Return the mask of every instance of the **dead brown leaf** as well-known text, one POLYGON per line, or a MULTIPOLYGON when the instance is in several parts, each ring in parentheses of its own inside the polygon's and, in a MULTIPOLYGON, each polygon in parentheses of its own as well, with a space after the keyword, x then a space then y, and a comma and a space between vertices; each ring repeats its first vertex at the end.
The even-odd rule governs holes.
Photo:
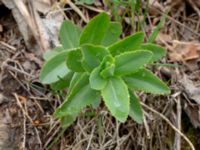
POLYGON ((187 101, 184 101, 184 109, 186 112, 192 123, 194 127, 200 127, 200 87, 194 84, 194 82, 186 75, 185 74, 181 80, 180 79, 180 83, 183 87, 183 90, 185 94, 187 101))
POLYGON ((159 33, 156 39, 157 42, 164 42, 162 41, 169 43, 173 41, 171 40, 173 40, 171 35, 165 33, 159 32, 159 33))
POLYGON ((181 78, 180 83, 184 88, 185 93, 187 93, 187 94, 191 100, 192 98, 196 103, 200 105, 200 87, 194 84, 194 82, 190 79, 189 78, 187 75, 184 75, 182 79, 181 78))
POLYGON ((173 47, 172 51, 169 52, 169 57, 171 61, 186 61, 195 59, 199 58, 199 52, 198 52, 200 49, 200 43, 194 42, 183 42, 174 40, 172 44, 172 49, 173 47))
POLYGON ((22 0, 2 0, 5 6, 12 10, 13 16, 15 19, 18 25, 20 31, 25 41, 27 48, 39 55, 44 51, 52 48, 58 46, 58 30, 63 19, 62 13, 59 11, 54 12, 56 11, 51 10, 53 5, 51 0, 43 0, 27 1, 27 3, 26 3, 22 0), (39 13, 45 14, 45 17, 41 17, 39 13), (43 51, 38 51, 38 50, 42 50, 43 51), (57 16, 54 15, 56 14, 57 16))

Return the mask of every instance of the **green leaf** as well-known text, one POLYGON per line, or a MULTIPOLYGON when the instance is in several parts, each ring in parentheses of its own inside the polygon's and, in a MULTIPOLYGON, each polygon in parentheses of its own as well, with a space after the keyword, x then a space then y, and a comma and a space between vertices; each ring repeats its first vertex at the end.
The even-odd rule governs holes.
POLYGON ((100 74, 103 78, 107 78, 113 76, 114 74, 115 65, 114 62, 115 62, 114 58, 110 55, 109 55, 105 57, 102 61, 100 69, 100 74))
POLYGON ((106 32, 109 25, 110 20, 109 15, 108 15, 104 12, 96 16, 92 19, 90 21, 86 26, 82 32, 81 34, 80 41, 80 45, 86 44, 89 43, 98 45, 98 44, 100 45, 104 37, 106 32))
POLYGON ((119 40, 119 37, 122 31, 122 27, 120 23, 116 22, 110 22, 109 26, 105 34, 101 44, 105 46, 108 46, 119 40))
POLYGON ((167 85, 156 76, 150 71, 146 69, 142 68, 144 69, 141 69, 137 72, 131 75, 124 78, 125 81, 130 89, 139 90, 141 90, 149 93, 160 94, 169 94, 170 92, 170 91, 167 85))
POLYGON ((76 4, 86 4, 90 5, 94 3, 96 1, 94 0, 75 0, 76 4))
POLYGON ((52 58, 64 50, 64 48, 62 47, 57 47, 52 50, 45 52, 43 56, 44 60, 46 61, 52 58))
POLYGON ((110 64, 110 65, 106 67, 106 68, 102 70, 100 74, 102 77, 106 79, 107 78, 114 76, 115 66, 115 64, 110 64))
POLYGON ((93 109, 97 109, 97 106, 98 108, 101 103, 101 97, 100 96, 92 102, 92 107, 93 109))
POLYGON ((72 79, 73 73, 74 72, 69 72, 65 77, 61 78, 60 79, 60 80, 56 82, 51 84, 51 88, 54 90, 61 90, 69 86, 70 84, 70 80, 72 79))
POLYGON ((64 49, 68 49, 75 48, 79 46, 79 40, 81 32, 81 29, 77 26, 75 25, 70 21, 67 20, 63 22, 60 29, 60 33, 59 34, 61 43, 64 49))
POLYGON ((87 63, 85 59, 83 59, 82 62, 82 66, 85 71, 90 73, 92 70, 92 69, 88 63, 87 63))
POLYGON ((68 68, 75 72, 84 72, 84 70, 81 63, 82 59, 82 55, 80 49, 76 49, 78 50, 69 51, 67 57, 67 64, 68 68))
POLYGON ((109 54, 109 51, 105 48, 101 46, 88 45, 84 45, 84 47, 83 45, 81 49, 83 56, 83 57, 85 61, 84 63, 86 63, 85 65, 87 66, 90 71, 92 70, 99 65, 105 56, 109 54))
POLYGON ((75 120, 78 115, 79 114, 70 114, 72 115, 67 115, 62 117, 61 120, 61 126, 62 128, 66 128, 70 126, 75 120))
POLYGON ((150 61, 152 57, 152 53, 148 51, 141 50, 137 50, 137 51, 123 53, 123 54, 116 56, 115 61, 115 75, 121 76, 124 75, 130 74, 137 71, 139 69, 145 64, 146 64, 150 61))
POLYGON ((108 48, 113 56, 119 55, 120 54, 124 52, 131 51, 139 49, 141 45, 144 40, 144 33, 140 32, 139 32, 137 33, 136 33, 123 39, 118 42, 117 42, 110 46, 108 48))
POLYGON ((161 18, 159 23, 158 24, 153 30, 148 39, 148 43, 153 43, 155 40, 161 28, 164 24, 167 16, 164 12, 163 15, 161 18))
POLYGON ((108 56, 105 56, 101 63, 101 70, 102 70, 112 65, 112 63, 113 65, 115 61, 114 58, 110 55, 106 55, 108 56))
POLYGON ((129 116, 138 123, 141 124, 143 121, 143 113, 141 105, 139 100, 137 96, 134 94, 130 92, 129 91, 130 97, 130 109, 129 116))
POLYGON ((73 75, 72 79, 71 79, 69 87, 69 91, 71 91, 77 83, 78 83, 81 78, 83 74, 84 73, 78 73, 76 71, 73 75))
POLYGON ((90 82, 90 87, 93 89, 97 90, 101 90, 106 86, 107 82, 107 80, 101 77, 100 74, 101 66, 100 66, 96 68, 91 72, 89 80, 90 82))
POLYGON ((90 76, 90 84, 91 88, 98 90, 100 90, 104 88, 107 82, 107 77, 113 76, 114 72, 114 68, 112 68, 114 63, 114 58, 112 56, 108 55, 106 56, 105 56, 101 63, 98 67, 93 70, 90 76))
POLYGON ((65 100, 61 105, 55 112, 54 115, 58 118, 68 115, 73 115, 79 113, 81 109, 88 105, 92 104, 93 101, 95 101, 95 99, 99 97, 99 94, 95 91, 91 89, 89 85, 89 81, 88 77, 90 77, 86 74, 82 74, 82 75, 79 81, 75 84, 73 88, 70 92, 68 96, 65 100))
POLYGON ((117 77, 114 77, 109 79, 107 84, 106 86, 101 92, 103 99, 104 100, 106 105, 110 111, 113 116, 118 120, 122 122, 125 122, 128 116, 129 112, 129 94, 128 89, 126 85, 121 78, 117 77))
POLYGON ((165 57, 166 51, 163 47, 162 47, 158 45, 149 43, 145 43, 147 44, 142 44, 141 47, 141 49, 148 50, 152 52, 153 54, 152 58, 152 62, 156 61, 163 57, 164 55, 165 57))
POLYGON ((75 76, 74 77, 74 82, 70 84, 71 87, 69 92, 68 97, 72 96, 79 92, 80 88, 84 86, 89 85, 89 75, 86 74, 88 73, 80 73, 75 76))
POLYGON ((48 84, 53 83, 59 80, 68 74, 71 71, 67 68, 66 64, 66 60, 68 52, 64 51, 60 53, 55 56, 46 62, 42 68, 42 69, 40 73, 40 80, 43 82, 41 83, 48 84))

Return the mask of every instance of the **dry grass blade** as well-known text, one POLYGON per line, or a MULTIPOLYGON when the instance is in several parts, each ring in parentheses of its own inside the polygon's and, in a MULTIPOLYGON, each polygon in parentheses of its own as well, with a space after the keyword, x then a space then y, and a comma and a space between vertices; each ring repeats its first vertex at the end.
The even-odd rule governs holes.
POLYGON ((95 127, 97 126, 93 126, 93 127, 89 140, 86 150, 89 150, 91 143, 92 139, 94 135, 95 127))
MULTIPOLYGON (((180 97, 178 97, 177 100, 177 127, 181 132, 181 109, 182 111, 181 106, 180 97)), ((176 139, 175 137, 176 143, 176 148, 177 150, 181 150, 181 139, 180 134, 176 133, 176 139)))
POLYGON ((174 129, 177 133, 181 135, 190 146, 192 150, 195 150, 195 148, 191 141, 176 127, 171 123, 171 121, 162 114, 157 111, 154 109, 141 102, 141 105, 145 108, 154 113, 160 117, 164 120, 166 121, 166 123, 170 125, 172 129, 174 129))
POLYGON ((184 27, 185 29, 196 35, 200 37, 200 33, 193 31, 193 29, 192 29, 179 21, 170 16, 166 14, 164 14, 166 13, 162 11, 153 6, 153 7, 163 15, 166 15, 166 18, 169 19, 180 26, 184 27))
MULTIPOLYGON (((27 111, 27 107, 26 109, 24 109, 22 104, 21 103, 19 99, 19 96, 15 93, 13 94, 17 102, 17 103, 21 110, 25 118, 26 116, 32 125, 34 124, 34 123, 32 119, 29 115, 27 111)), ((42 147, 42 143, 40 138, 39 133, 36 127, 34 127, 34 129, 36 133, 39 144, 40 142, 40 147, 42 147)), ((24 132, 24 138, 23 143, 24 141, 23 145, 23 149, 25 150, 27 148, 25 147, 26 135, 25 136, 26 132, 24 132)), ((25 131, 26 129, 23 130, 25 131)), ((25 127, 25 125, 23 126, 25 127)))
POLYGON ((19 99, 17 94, 15 92, 14 95, 18 105, 22 111, 23 115, 24 123, 24 129, 23 138, 22 149, 25 150, 26 138, 26 115, 28 117, 31 122, 33 120, 30 118, 29 117, 23 108, 23 107, 19 99))
POLYGON ((0 45, 1 44, 6 47, 10 49, 11 51, 15 53, 16 52, 16 48, 2 41, 0 41, 0 45))
POLYGON ((104 12, 104 10, 96 8, 91 6, 85 5, 80 5, 86 8, 95 12, 99 12, 98 13, 104 12))
POLYGON ((73 10, 82 18, 85 23, 88 23, 88 19, 86 19, 86 18, 79 8, 73 3, 69 0, 68 3, 73 10))

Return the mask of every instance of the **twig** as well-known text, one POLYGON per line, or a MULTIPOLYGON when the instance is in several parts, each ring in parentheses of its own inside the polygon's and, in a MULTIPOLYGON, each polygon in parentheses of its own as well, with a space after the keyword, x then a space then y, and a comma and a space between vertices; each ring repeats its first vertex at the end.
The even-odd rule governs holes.
MULTIPOLYGON (((26 86, 24 86, 24 84, 13 74, 10 70, 9 72, 14 79, 27 91, 30 95, 32 95, 30 91, 28 90, 26 86)), ((36 99, 33 99, 36 105, 38 106, 42 113, 44 113, 44 111, 40 104, 38 103, 36 99)))
POLYGON ((89 140, 86 150, 89 150, 93 136, 94 134, 95 126, 93 126, 93 127, 90 138, 89 139, 89 140))
POLYGON ((59 125, 60 121, 59 120, 55 122, 46 134, 46 136, 50 136, 49 135, 55 127, 59 125))
MULTIPOLYGON (((66 8, 62 9, 59 4, 60 3, 56 3, 56 7, 59 9, 55 11, 53 11, 53 13, 60 12, 61 12, 65 19, 68 20, 69 20, 69 19, 65 13, 64 11, 67 11, 73 9, 71 8, 66 8)), ((52 13, 47 14, 50 15, 52 13)))
POLYGON ((24 130, 24 134, 23 139, 22 149, 25 150, 26 138, 26 116, 29 117, 24 110, 22 105, 19 99, 17 94, 15 92, 14 95, 18 105, 20 108, 23 114, 24 122, 24 128, 23 126, 24 130))
POLYGON ((40 148, 42 148, 42 142, 40 138, 39 133, 36 127, 34 127, 34 129, 36 133, 38 142, 39 142, 40 148))
POLYGON ((172 128, 173 129, 182 136, 189 145, 190 146, 192 150, 195 150, 195 148, 191 141, 178 129, 173 125, 169 119, 165 117, 165 116, 154 109, 148 106, 142 102, 141 101, 141 105, 150 111, 154 113, 160 117, 164 120, 167 122, 165 123, 168 123, 172 128))
MULTIPOLYGON (((52 14, 56 13, 61 12, 62 14, 66 20, 70 20, 69 19, 64 12, 67 11, 74 10, 71 8, 61 8, 59 5, 55 6, 59 9, 51 11, 46 15, 49 16, 52 14)), ((47 18, 48 18, 48 17, 47 16, 47 18)))
POLYGON ((149 127, 147 123, 145 115, 143 115, 143 119, 145 130, 146 130, 147 138, 150 139, 150 136, 149 127))
POLYGON ((26 146, 26 118, 24 114, 23 113, 24 123, 23 124, 24 132, 23 145, 24 149, 26 146))
MULTIPOLYGON (((44 145, 43 149, 44 147, 44 149, 47 148, 47 147, 52 140, 55 136, 58 132, 59 134, 60 128, 61 127, 57 127, 55 131, 54 131, 50 137, 49 139, 48 137, 48 139, 44 145)), ((59 137, 60 133, 58 136, 60 139, 60 135, 59 137)), ((64 129, 64 131, 65 131, 65 130, 64 129)), ((56 138, 57 140, 57 137, 56 138)))
POLYGON ((17 102, 17 103, 21 110, 24 115, 28 118, 31 123, 32 125, 33 123, 33 122, 31 118, 28 114, 24 109, 19 99, 17 94, 15 93, 13 94, 17 102))
MULTIPOLYGON (((90 6, 86 5, 79 4, 82 6, 88 9, 99 13, 104 12, 104 10, 95 8, 95 7, 90 6)), ((108 14, 109 14, 109 13, 108 12, 108 14)))
POLYGON ((17 68, 7 64, 8 63, 4 63, 3 62, 2 67, 12 71, 15 71, 21 74, 23 74, 30 77, 35 78, 35 76, 28 73, 24 71, 17 69, 17 68))
POLYGON ((82 12, 80 10, 76 5, 73 5, 75 4, 70 1, 72 0, 69 0, 67 1, 70 7, 82 18, 85 23, 88 23, 88 19, 86 19, 82 12))
POLYGON ((116 142, 117 146, 116 145, 116 150, 118 150, 120 146, 119 135, 119 130, 120 122, 119 124, 118 120, 116 120, 116 130, 115 134, 116 138, 116 142))
MULTIPOLYGON (((15 93, 13 93, 14 96, 17 102, 17 103, 21 110, 24 115, 25 116, 26 116, 33 126, 33 123, 34 125, 32 118, 28 115, 27 110, 26 112, 22 105, 17 94, 15 93)), ((40 145, 40 147, 42 147, 42 143, 40 138, 39 135, 38 131, 36 127, 34 127, 35 133, 36 131, 38 141, 40 145)), ((25 150, 25 146, 24 149, 25 150)))
MULTIPOLYGON (((177 127, 181 132, 181 108, 180 97, 178 97, 176 101, 177 105, 177 123, 176 121, 177 125, 177 127)), ((175 149, 177 150, 181 150, 181 139, 180 134, 176 133, 175 137, 176 135, 175 142, 175 149)))
POLYGON ((15 52, 16 50, 16 48, 2 41, 0 41, 0 45, 1 44, 6 47, 10 49, 11 50, 13 51, 11 52, 15 52))
MULTIPOLYGON (((166 17, 177 24, 183 27, 194 34, 198 36, 200 36, 200 33, 196 32, 195 32, 189 27, 183 24, 172 17, 166 14, 166 17)), ((166 13, 164 12, 163 12, 155 7, 153 5, 153 8, 160 12, 162 15, 166 13)))

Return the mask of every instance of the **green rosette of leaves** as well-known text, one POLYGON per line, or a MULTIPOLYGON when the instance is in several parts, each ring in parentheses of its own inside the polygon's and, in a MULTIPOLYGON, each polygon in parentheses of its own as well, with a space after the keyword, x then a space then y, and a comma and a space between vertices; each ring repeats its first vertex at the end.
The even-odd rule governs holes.
POLYGON ((45 84, 50 84, 53 89, 58 91, 67 88, 68 92, 64 101, 57 109, 54 114, 56 118, 60 118, 63 126, 68 126, 74 121, 84 107, 99 103, 100 100, 103 100, 108 109, 115 118, 121 122, 125 122, 129 116, 139 123, 142 123, 143 119, 143 114, 139 99, 135 93, 135 91, 142 91, 155 94, 169 94, 170 91, 167 85, 149 70, 145 68, 146 65, 158 60, 165 55, 165 49, 155 44, 149 43, 144 43, 144 33, 139 32, 124 38, 125 39, 120 39, 122 28, 119 23, 111 21, 109 16, 104 12, 91 19, 89 23, 82 29, 69 21, 64 21, 60 30, 60 35, 61 47, 58 47, 51 51, 45 53, 44 58, 46 61, 42 68, 40 75, 40 80, 45 84))

